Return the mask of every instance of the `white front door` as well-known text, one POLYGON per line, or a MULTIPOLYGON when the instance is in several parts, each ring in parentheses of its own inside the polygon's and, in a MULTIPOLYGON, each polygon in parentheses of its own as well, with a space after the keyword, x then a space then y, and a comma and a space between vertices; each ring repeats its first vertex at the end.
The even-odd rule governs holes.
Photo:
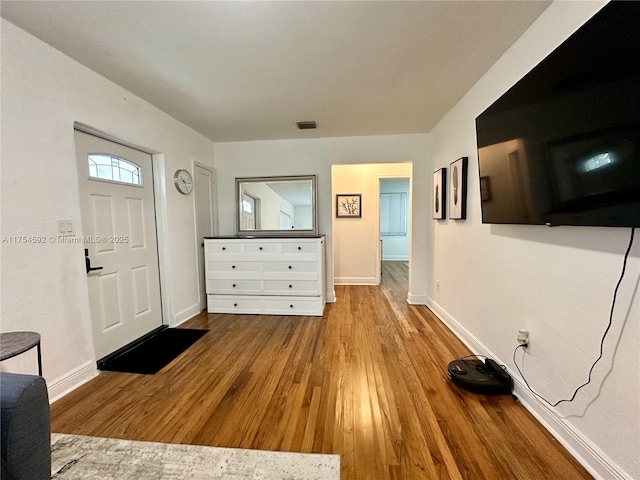
POLYGON ((198 271, 200 282, 200 305, 202 309, 206 308, 205 258, 204 253, 204 237, 214 236, 214 217, 215 187, 213 171, 196 164, 194 167, 194 188, 196 219, 196 232, 198 244, 198 271))
POLYGON ((83 242, 92 268, 101 268, 87 273, 93 333, 96 358, 100 359, 162 325, 159 272, 155 216, 152 162, 151 155, 81 132, 75 131, 79 179, 83 242))
POLYGON ((241 230, 252 230, 256 229, 256 200, 248 194, 242 193, 241 218, 241 230))

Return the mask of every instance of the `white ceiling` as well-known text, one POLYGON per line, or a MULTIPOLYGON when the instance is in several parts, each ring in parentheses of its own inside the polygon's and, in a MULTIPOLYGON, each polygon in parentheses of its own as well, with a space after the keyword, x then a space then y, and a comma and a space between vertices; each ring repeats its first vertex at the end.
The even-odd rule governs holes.
POLYGON ((414 133, 427 133, 460 98, 548 6, 548 1, 249 1, 2 1, 0 12, 4 18, 151 103, 216 142, 271 139, 414 133), (296 130, 295 121, 317 120, 318 130, 296 130))

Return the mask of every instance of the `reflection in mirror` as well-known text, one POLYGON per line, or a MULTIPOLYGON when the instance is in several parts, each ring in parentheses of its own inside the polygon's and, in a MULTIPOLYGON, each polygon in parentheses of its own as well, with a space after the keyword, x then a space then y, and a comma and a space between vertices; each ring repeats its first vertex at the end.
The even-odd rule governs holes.
POLYGON ((307 176, 236 178, 237 235, 317 235, 316 214, 316 175, 307 176))

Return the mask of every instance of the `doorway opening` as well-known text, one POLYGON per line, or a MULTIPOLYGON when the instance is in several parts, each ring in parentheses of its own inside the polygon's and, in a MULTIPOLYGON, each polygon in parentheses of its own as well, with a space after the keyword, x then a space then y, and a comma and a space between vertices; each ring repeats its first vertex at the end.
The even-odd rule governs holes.
POLYGON ((380 284, 389 286, 392 282, 394 289, 402 289, 405 295, 408 293, 409 263, 409 209, 410 177, 384 177, 379 179, 379 231, 381 251, 380 284))
POLYGON ((409 290, 409 193, 410 181, 409 177, 396 177, 392 178, 380 178, 380 207, 379 212, 380 218, 379 227, 381 254, 380 282, 384 282, 385 278, 402 284, 406 294, 409 290))
POLYGON ((403 231, 407 246, 403 257, 396 257, 406 271, 405 278, 402 282, 403 295, 406 301, 409 291, 410 269, 403 264, 410 265, 412 221, 411 210, 411 183, 413 166, 411 162, 399 162, 395 163, 332 165, 332 201, 334 210, 332 221, 334 280, 334 285, 380 285, 383 268, 384 239, 380 234, 381 222, 380 214, 381 204, 381 181, 402 179, 409 185, 406 191, 383 192, 387 193, 404 193, 404 195, 385 196, 383 201, 387 206, 399 204, 400 200, 404 200, 404 212, 402 218, 386 217, 383 222, 385 230, 396 235, 403 231), (361 217, 336 217, 335 195, 361 195, 361 217))

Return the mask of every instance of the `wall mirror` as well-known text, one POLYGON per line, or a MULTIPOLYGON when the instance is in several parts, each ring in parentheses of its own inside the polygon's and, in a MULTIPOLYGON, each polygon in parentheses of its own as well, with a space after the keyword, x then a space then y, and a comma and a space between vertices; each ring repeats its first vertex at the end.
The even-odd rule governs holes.
POLYGON ((316 194, 316 175, 307 175, 305 176, 289 176, 236 178, 236 234, 246 236, 284 236, 317 235, 316 194))

